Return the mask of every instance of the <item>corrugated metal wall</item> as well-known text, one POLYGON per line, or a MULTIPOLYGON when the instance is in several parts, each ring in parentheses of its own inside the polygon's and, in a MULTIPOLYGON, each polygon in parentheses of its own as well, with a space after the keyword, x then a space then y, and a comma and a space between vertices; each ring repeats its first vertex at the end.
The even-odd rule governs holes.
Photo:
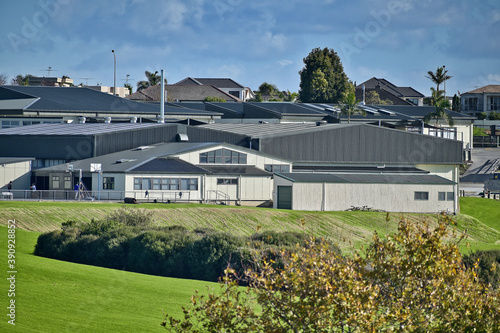
POLYGON ((462 145, 460 141, 447 140, 425 135, 420 135, 401 131, 366 125, 350 127, 304 134, 300 134, 271 138, 261 139, 259 150, 269 154, 297 161, 330 162, 328 161, 354 163, 359 162, 392 163, 407 163, 411 164, 420 163, 458 164, 462 163, 462 145))
POLYGON ((187 127, 187 133, 190 142, 223 142, 240 146, 248 148, 250 139, 245 135, 237 134, 215 130, 197 127, 187 127))

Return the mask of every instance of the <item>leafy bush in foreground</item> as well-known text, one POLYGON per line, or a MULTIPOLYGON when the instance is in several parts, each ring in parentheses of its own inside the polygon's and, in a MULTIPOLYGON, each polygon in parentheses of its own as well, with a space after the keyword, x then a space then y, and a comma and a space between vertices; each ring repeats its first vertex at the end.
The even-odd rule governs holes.
MULTIPOLYGON (((252 263, 252 251, 257 250, 268 255, 275 253, 282 248, 288 248, 297 244, 305 244, 306 236, 298 233, 283 233, 267 232, 255 235, 247 239, 204 228, 191 231, 182 226, 156 227, 147 213, 124 209, 113 213, 102 220, 92 220, 88 223, 69 221, 63 223, 61 230, 40 235, 35 248, 35 254, 56 259, 162 276, 217 281, 223 274, 228 265, 241 272, 252 263)), ((281 259, 275 257, 276 266, 282 265, 281 259)))
POLYGON ((189 306, 183 307, 184 317, 179 319, 166 315, 162 325, 172 332, 492 332, 500 332, 500 290, 488 288, 477 280, 475 269, 466 269, 456 242, 443 241, 445 237, 455 236, 450 232, 448 217, 444 217, 434 229, 423 223, 410 223, 404 219, 400 221, 397 233, 381 238, 376 233, 368 247, 350 258, 341 257, 338 252, 323 241, 309 241, 305 247, 297 246, 289 251, 281 251, 284 269, 276 268, 271 259, 263 259, 259 272, 248 268, 242 277, 230 268, 226 269, 223 283, 219 283, 220 289, 205 296, 196 292, 189 306), (249 282, 249 288, 240 288, 237 282, 242 278, 249 282))

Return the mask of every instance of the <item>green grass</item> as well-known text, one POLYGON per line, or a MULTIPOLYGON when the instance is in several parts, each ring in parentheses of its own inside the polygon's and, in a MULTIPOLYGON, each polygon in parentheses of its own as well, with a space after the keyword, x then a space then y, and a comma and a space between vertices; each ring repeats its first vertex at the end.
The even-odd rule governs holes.
MULTIPOLYGON (((3 313, 0 325, 0 332, 163 332, 160 324, 163 318, 162 310, 177 316, 181 316, 181 306, 187 304, 195 289, 203 291, 212 283, 151 276, 72 263, 37 257, 32 254, 39 233, 60 228, 61 223, 70 219, 85 220, 104 217, 112 210, 121 208, 124 204, 106 203, 25 202, 2 201, 0 205, 0 250, 3 254, 0 263, 1 278, 0 287, 3 313), (8 291, 7 274, 7 230, 6 226, 8 219, 15 219, 20 228, 16 232, 16 327, 7 324, 8 291)), ((425 219, 432 222, 437 216, 429 214, 390 214, 388 223, 385 213, 368 212, 308 212, 275 210, 271 209, 185 204, 142 204, 130 207, 152 210, 158 223, 168 225, 181 224, 190 229, 201 227, 211 227, 241 235, 253 234, 259 225, 264 230, 289 230, 304 231, 337 239, 346 252, 368 243, 374 230, 383 235, 395 231, 399 220, 403 216, 414 221, 425 219), (305 225, 300 224, 303 218, 305 225)), ((487 199, 471 198, 461 198, 462 214, 456 217, 458 229, 467 231, 472 249, 500 248, 500 202, 487 199)), ((464 244, 463 251, 467 251, 464 244)))
POLYGON ((160 326, 163 316, 162 309, 173 315, 181 316, 181 305, 186 305, 195 290, 205 291, 207 285, 216 286, 212 283, 151 276, 72 263, 37 257, 32 254, 38 233, 16 230, 16 326, 8 325, 7 308, 9 303, 7 277, 7 228, 0 225, 0 250, 3 254, 1 262, 1 280, 0 287, 2 298, 0 332, 165 332, 164 328, 160 326))

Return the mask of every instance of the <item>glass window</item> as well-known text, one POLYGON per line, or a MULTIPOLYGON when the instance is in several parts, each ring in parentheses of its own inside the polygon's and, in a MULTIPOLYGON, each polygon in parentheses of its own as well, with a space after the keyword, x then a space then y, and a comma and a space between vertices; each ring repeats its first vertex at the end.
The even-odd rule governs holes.
POLYGON ((64 176, 64 188, 67 189, 71 189, 72 187, 72 185, 71 176, 64 176))
POLYGON ((153 190, 161 190, 161 179, 159 178, 153 178, 153 190))
POLYGON ((445 201, 446 199, 446 192, 438 192, 438 200, 441 201, 445 201))
POLYGON ((198 179, 196 178, 191 178, 189 182, 189 190, 198 190, 198 179))
POLYGON ((236 178, 218 178, 217 180, 217 184, 220 185, 237 185, 238 183, 238 179, 236 178))
POLYGON ((142 190, 151 190, 151 179, 149 178, 142 178, 142 190))
POLYGON ((103 189, 106 190, 113 190, 115 189, 114 184, 115 186, 115 181, 114 177, 103 177, 103 189))
POLYGON ((134 190, 141 190, 142 188, 142 179, 140 178, 134 178, 134 190))
POLYGON ((57 189, 60 187, 60 177, 58 176, 52 176, 52 188, 57 189))
POLYGON ((426 201, 429 200, 429 192, 414 191, 414 200, 422 200, 426 201))
POLYGON ((247 164, 247 154, 237 152, 226 149, 220 149, 209 152, 200 153, 199 158, 200 156, 200 163, 227 164, 247 164))
POLYGON ((189 190, 189 179, 185 178, 182 178, 181 181, 181 188, 179 189, 184 190, 189 190))
POLYGON ((179 179, 177 178, 171 178, 170 181, 170 190, 179 190, 179 179))
POLYGON ((454 201, 454 192, 447 192, 447 201, 454 201))
POLYGON ((488 100, 488 110, 491 111, 495 111, 500 110, 500 97, 489 97, 488 100))

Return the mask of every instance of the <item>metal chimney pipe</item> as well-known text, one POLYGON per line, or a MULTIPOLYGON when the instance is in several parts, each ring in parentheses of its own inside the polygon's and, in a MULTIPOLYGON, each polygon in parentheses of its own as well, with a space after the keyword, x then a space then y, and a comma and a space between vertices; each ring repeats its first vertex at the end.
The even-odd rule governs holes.
POLYGON ((164 76, 164 72, 162 68, 161 73, 161 92, 160 111, 160 118, 158 122, 160 123, 164 123, 164 111, 165 95, 164 76))

